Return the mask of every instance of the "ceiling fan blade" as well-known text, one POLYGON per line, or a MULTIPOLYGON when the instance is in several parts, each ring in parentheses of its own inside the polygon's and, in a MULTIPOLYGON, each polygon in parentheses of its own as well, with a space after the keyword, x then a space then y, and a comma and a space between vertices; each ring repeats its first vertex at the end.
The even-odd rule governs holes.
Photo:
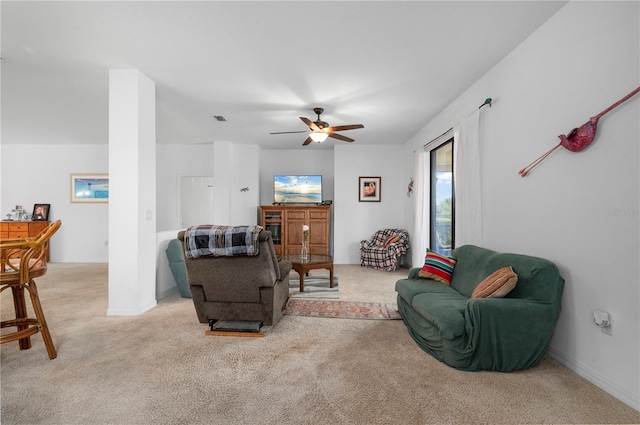
POLYGON ((327 136, 343 141, 348 142, 352 142, 355 140, 348 137, 335 133, 331 133, 327 136))
POLYGON ((315 131, 319 131, 320 129, 321 128, 317 127, 315 123, 308 119, 304 117, 298 117, 307 125, 308 125, 311 130, 315 131))
POLYGON ((313 140, 312 141, 311 137, 309 137, 304 141, 303 146, 309 145, 313 140))
POLYGON ((304 131, 295 131, 279 132, 275 132, 269 133, 273 135, 278 134, 284 134, 301 133, 307 133, 310 131, 306 130, 302 130, 304 131))
POLYGON ((350 125, 332 126, 327 129, 327 131, 331 132, 338 131, 342 131, 356 129, 364 128, 365 127, 361 124, 353 124, 355 125, 350 125))

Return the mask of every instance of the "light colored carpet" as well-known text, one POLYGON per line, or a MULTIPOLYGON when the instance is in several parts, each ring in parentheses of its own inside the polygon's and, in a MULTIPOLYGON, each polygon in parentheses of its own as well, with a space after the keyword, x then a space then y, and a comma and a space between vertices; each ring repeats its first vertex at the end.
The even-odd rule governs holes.
POLYGON ((289 286, 290 290, 290 297, 295 298, 326 299, 339 299, 339 278, 334 274, 333 284, 333 288, 330 287, 329 282, 329 272, 317 271, 311 271, 309 275, 304 277, 304 291, 300 293, 299 276, 294 270, 290 274, 289 286))
MULTIPOLYGON (((449 368, 419 349, 400 320, 361 320, 284 316, 276 326, 264 328, 265 338, 205 337, 206 324, 199 324, 191 301, 176 294, 160 301, 157 307, 136 317, 107 317, 107 265, 83 264, 51 264, 48 275, 38 280, 41 297, 59 358, 49 361, 40 335, 33 336, 33 349, 20 351, 17 343, 3 344, 1 354, 2 424, 14 424, 346 424, 387 424, 640 423, 640 413, 620 402, 549 358, 538 366, 518 373, 462 372, 449 368)), ((393 283, 407 271, 388 273, 351 266, 335 266, 340 279, 340 300, 394 302, 393 283)), ((2 319, 12 314, 11 296, 2 295, 2 319)))

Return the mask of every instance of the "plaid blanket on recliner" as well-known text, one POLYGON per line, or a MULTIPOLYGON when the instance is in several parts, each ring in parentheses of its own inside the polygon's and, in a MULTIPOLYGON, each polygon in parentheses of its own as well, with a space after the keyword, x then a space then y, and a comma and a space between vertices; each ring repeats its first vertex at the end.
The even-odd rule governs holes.
POLYGON ((188 258, 197 258, 205 256, 215 256, 213 257, 242 255, 249 256, 255 256, 259 254, 259 244, 258 239, 259 233, 264 229, 260 226, 232 226, 210 225, 190 226, 185 233, 185 256, 188 258))

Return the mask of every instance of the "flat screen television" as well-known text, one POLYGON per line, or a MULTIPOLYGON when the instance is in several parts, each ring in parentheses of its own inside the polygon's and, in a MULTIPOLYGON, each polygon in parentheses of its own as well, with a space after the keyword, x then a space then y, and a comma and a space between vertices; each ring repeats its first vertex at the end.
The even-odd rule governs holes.
POLYGON ((284 204, 293 203, 297 204, 308 203, 322 203, 322 175, 276 175, 274 178, 274 202, 284 204))

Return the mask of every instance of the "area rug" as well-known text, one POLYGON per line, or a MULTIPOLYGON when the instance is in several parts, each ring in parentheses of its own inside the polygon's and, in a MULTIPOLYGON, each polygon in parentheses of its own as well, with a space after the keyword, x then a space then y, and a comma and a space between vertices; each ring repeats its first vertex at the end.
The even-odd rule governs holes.
POLYGON ((284 314, 302 316, 336 318, 361 319, 380 320, 395 320, 402 319, 395 304, 385 303, 362 302, 331 300, 315 300, 290 298, 284 310, 284 314))
POLYGON ((304 292, 300 292, 298 276, 294 274, 294 276, 290 276, 289 285, 290 293, 290 297, 295 298, 328 299, 339 299, 339 281, 337 276, 333 277, 334 288, 329 287, 329 276, 306 276, 304 280, 304 292))

